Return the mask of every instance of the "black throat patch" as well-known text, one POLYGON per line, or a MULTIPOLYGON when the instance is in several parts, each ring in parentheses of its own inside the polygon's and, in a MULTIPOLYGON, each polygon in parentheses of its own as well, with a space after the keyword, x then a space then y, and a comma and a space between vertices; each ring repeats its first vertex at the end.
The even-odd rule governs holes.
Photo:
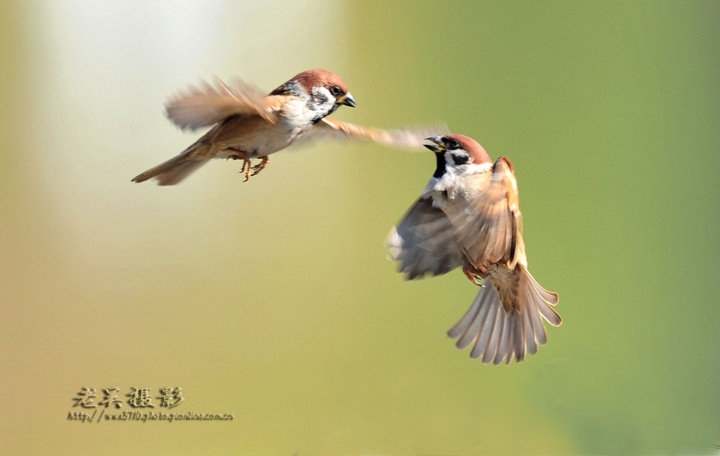
POLYGON ((445 157, 443 152, 435 153, 436 159, 436 169, 432 177, 438 178, 442 177, 446 172, 446 162, 445 157))
MULTIPOLYGON (((312 119, 312 124, 314 125, 316 124, 325 117, 331 114, 337 109, 339 105, 338 104, 334 104, 327 113, 322 113, 312 119)), ((307 104, 308 109, 312 109, 312 98, 307 104)))

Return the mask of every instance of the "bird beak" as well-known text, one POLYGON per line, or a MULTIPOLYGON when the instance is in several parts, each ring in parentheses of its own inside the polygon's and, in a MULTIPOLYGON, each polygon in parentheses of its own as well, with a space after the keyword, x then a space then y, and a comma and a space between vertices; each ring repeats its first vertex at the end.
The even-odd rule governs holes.
POLYGON ((424 139, 432 144, 423 144, 423 146, 435 153, 443 152, 445 149, 443 145, 442 138, 439 136, 435 136, 433 137, 429 137, 424 139))
POLYGON ((348 93, 338 98, 337 101, 338 104, 347 106, 352 107, 356 107, 357 105, 356 101, 355 100, 350 93, 349 91, 348 93))

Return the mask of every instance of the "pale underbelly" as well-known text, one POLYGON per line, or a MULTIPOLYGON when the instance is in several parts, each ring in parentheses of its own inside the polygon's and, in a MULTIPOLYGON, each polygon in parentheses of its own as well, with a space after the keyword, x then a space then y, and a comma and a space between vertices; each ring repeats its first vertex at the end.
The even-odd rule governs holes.
POLYGON ((284 149, 292 145, 298 138, 302 136, 303 132, 298 132, 297 134, 293 134, 278 138, 267 137, 263 138, 254 138, 254 140, 245 140, 232 143, 219 145, 215 156, 219 158, 227 158, 236 155, 240 152, 251 158, 260 157, 264 157, 273 153, 284 149))

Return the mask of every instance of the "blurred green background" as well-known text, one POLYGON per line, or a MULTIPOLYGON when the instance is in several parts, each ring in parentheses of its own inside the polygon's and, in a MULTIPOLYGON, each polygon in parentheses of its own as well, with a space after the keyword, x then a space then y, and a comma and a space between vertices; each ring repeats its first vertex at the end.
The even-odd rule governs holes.
POLYGON ((0 421, 0 451, 4 454, 175 454, 305 455, 656 454, 709 454, 720 439, 719 232, 720 2, 436 2, 338 1, 85 2, 4 1, 0 7, 2 140, 0 159, 0 278, 3 412, 0 421), (493 156, 511 156, 519 182, 531 270, 542 285, 559 293, 563 327, 549 329, 549 344, 519 366, 487 367, 455 349, 444 333, 465 311, 476 291, 460 273, 406 283, 386 258, 383 239, 426 184, 435 164, 427 152, 409 153, 367 144, 320 143, 275 155, 265 172, 243 184, 238 163, 213 162, 176 188, 130 183, 131 177, 179 152, 197 137, 180 132, 163 117, 162 104, 170 93, 202 78, 239 76, 269 91, 299 71, 314 67, 330 68, 346 80, 360 107, 337 112, 341 120, 386 127, 444 120, 452 130, 474 136, 493 156), (175 411, 234 413, 232 422, 120 423, 82 424, 66 420, 77 392, 82 388, 181 386, 186 400, 175 411))

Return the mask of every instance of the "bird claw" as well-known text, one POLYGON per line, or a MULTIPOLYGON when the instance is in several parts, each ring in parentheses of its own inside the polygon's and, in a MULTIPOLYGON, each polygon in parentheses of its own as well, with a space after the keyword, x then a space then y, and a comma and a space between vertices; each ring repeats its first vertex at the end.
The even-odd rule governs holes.
POLYGON ((238 172, 245 174, 245 178, 242 182, 246 182, 249 180, 251 168, 252 168, 251 163, 252 165, 251 159, 246 157, 239 157, 236 159, 242 159, 243 163, 240 171, 238 172))
POLYGON ((261 162, 256 165, 252 165, 252 159, 243 152, 237 150, 237 153, 226 157, 229 159, 239 160, 243 160, 243 163, 240 172, 245 174, 245 178, 243 182, 247 182, 251 176, 254 176, 264 169, 269 161, 269 158, 266 156, 261 158, 261 162))
POLYGON ((243 160, 243 164, 239 173, 245 173, 245 178, 243 182, 248 182, 252 168, 252 163, 251 159, 245 153, 240 151, 236 151, 236 153, 227 157, 228 159, 239 160, 243 160))
POLYGON ((484 283, 482 282, 483 278, 480 271, 478 271, 474 268, 466 266, 463 267, 463 272, 470 281, 475 285, 483 287, 484 283))
POLYGON ((258 164, 252 167, 253 172, 249 175, 251 176, 255 176, 256 175, 266 167, 268 162, 269 162, 269 158, 266 156, 261 158, 261 162, 258 164))

